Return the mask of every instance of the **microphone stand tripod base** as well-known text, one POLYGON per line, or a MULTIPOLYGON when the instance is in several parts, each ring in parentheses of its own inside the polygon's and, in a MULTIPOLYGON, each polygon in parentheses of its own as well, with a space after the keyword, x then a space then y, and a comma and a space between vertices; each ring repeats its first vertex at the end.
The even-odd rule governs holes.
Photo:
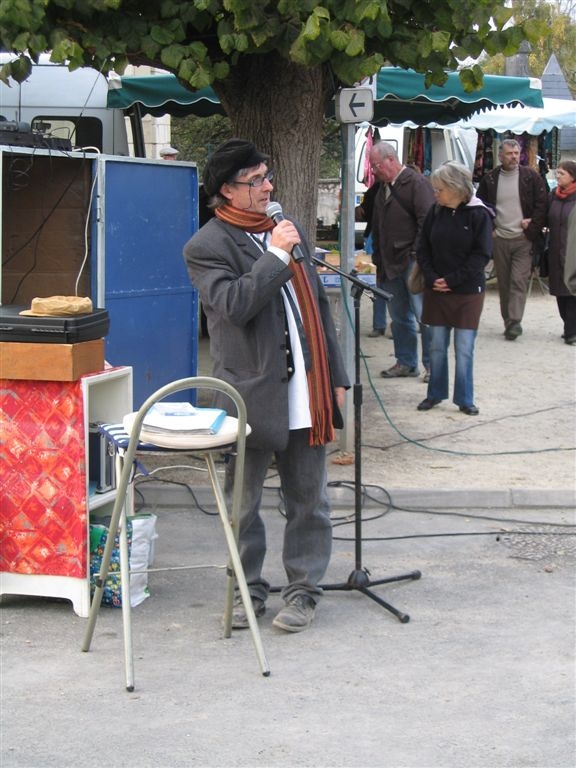
POLYGON ((411 617, 385 601, 371 590, 369 587, 406 580, 419 580, 421 577, 421 572, 417 570, 403 574, 371 581, 369 576, 369 572, 365 569, 356 569, 350 574, 346 583, 321 585, 323 591, 350 591, 355 590, 360 592, 373 600, 398 618, 401 623, 408 623, 411 617))

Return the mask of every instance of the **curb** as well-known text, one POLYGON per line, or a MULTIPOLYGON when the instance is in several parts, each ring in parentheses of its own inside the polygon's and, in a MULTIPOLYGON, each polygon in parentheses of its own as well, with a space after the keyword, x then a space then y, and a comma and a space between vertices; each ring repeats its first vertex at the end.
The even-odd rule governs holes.
MULTIPOLYGON (((572 489, 528 489, 524 488, 443 490, 425 489, 402 489, 384 489, 392 505, 399 507, 421 508, 524 509, 532 507, 539 508, 572 509, 576 508, 576 491, 572 489)), ((211 488, 205 486, 171 487, 164 483, 145 481, 137 486, 146 506, 187 507, 192 505, 209 506, 215 504, 211 488)), ((330 487, 330 496, 334 507, 354 507, 353 482, 346 487, 346 492, 338 488, 330 487)), ((262 508, 277 508, 279 504, 279 494, 275 489, 265 488, 262 499, 262 508)), ((370 508, 382 506, 382 501, 364 498, 363 507, 370 508)))

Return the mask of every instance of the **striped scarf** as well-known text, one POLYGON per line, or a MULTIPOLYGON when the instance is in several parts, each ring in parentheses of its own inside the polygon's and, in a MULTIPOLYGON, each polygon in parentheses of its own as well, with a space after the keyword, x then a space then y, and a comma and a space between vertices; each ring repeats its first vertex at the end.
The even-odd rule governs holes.
POLYGON ((293 273, 293 283, 298 300, 305 334, 311 360, 310 369, 307 373, 307 377, 312 424, 309 441, 311 446, 319 446, 331 442, 334 438, 334 431, 332 421, 333 412, 332 391, 326 343, 317 306, 313 296, 306 272, 303 264, 292 260, 289 265, 293 273))
POLYGON ((267 215, 240 209, 228 204, 217 207, 215 211, 215 216, 225 222, 251 233, 260 233, 269 231, 274 228, 275 224, 267 215))
MULTIPOLYGON (((312 425, 310 432, 309 441, 311 446, 325 445, 334 439, 332 389, 326 344, 318 308, 313 296, 304 265, 291 260, 290 267, 293 273, 293 283, 300 309, 304 331, 311 359, 310 369, 307 373, 307 378, 312 425)), ((259 233, 272 230, 276 224, 267 215, 239 209, 227 204, 215 209, 215 215, 223 221, 248 232, 259 233)))

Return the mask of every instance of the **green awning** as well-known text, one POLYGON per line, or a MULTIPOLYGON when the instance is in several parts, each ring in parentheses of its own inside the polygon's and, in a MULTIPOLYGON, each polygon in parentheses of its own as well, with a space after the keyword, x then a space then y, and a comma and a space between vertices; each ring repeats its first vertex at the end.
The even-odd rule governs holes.
POLYGON ((192 114, 202 117, 225 113, 215 92, 209 87, 196 91, 192 91, 182 86, 173 74, 134 77, 128 76, 110 79, 107 103, 108 108, 127 109, 135 105, 139 105, 142 113, 157 116, 168 114, 181 117, 192 114))
MULTIPOLYGON (((503 105, 543 106, 540 81, 532 78, 485 75, 483 88, 472 93, 465 92, 456 73, 449 73, 447 82, 441 87, 435 86, 425 89, 424 76, 413 71, 392 67, 381 68, 377 76, 373 123, 377 125, 410 121, 418 125, 437 123, 445 125, 467 117, 477 112, 503 105)), ((108 107, 126 109, 136 104, 140 106, 142 113, 157 116, 168 114, 179 116, 191 114, 203 117, 224 113, 219 100, 212 88, 208 87, 198 91, 191 91, 183 87, 174 75, 158 75, 154 76, 133 77, 127 76, 109 81, 108 107)))
POLYGON ((386 67, 381 69, 377 76, 374 120, 375 124, 412 122, 419 125, 431 123, 448 124, 478 112, 504 105, 521 105, 529 107, 543 107, 541 84, 536 78, 484 75, 483 88, 468 94, 463 88, 457 72, 448 73, 448 79, 442 87, 434 86, 426 88, 424 75, 408 70, 392 67, 386 67))

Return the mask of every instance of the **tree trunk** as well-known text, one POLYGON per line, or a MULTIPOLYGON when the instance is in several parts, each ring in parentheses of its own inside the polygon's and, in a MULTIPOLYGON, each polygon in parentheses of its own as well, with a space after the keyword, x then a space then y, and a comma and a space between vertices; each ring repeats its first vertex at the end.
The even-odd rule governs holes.
POLYGON ((275 172, 273 198, 280 202, 286 215, 293 216, 303 227, 312 245, 315 241, 319 170, 322 141, 323 115, 332 93, 328 71, 322 67, 309 69, 290 64, 273 53, 261 56, 249 56, 242 59, 225 82, 216 82, 214 87, 232 123, 234 136, 251 140, 262 151, 271 156, 270 166, 275 172))

